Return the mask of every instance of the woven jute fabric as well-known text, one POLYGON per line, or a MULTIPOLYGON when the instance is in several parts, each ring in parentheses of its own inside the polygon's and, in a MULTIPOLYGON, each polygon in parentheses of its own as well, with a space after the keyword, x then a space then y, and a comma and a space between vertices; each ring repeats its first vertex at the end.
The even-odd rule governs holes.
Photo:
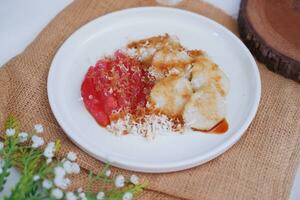
MULTIPOLYGON (((149 187, 138 199, 154 199, 169 200, 186 199, 215 200, 224 199, 228 200, 237 199, 288 199, 295 172, 298 166, 300 154, 300 85, 268 71, 263 65, 259 64, 259 68, 262 81, 262 96, 258 112, 250 127, 241 140, 225 153, 212 161, 200 166, 187 170, 174 173, 160 174, 138 174, 141 178, 149 181, 149 187)), ((37 123, 42 123, 45 127, 44 137, 48 141, 61 140, 62 148, 58 156, 63 157, 70 149, 78 154, 78 161, 83 170, 80 175, 73 178, 74 183, 73 187, 85 186, 87 171, 97 172, 102 168, 103 164, 76 147, 66 136, 54 118, 49 105, 47 95, 47 78, 52 59, 60 46, 74 31, 91 20, 110 12, 130 7, 151 6, 158 6, 155 0, 130 0, 122 1, 100 0, 76 0, 59 14, 55 18, 25 50, 24 52, 12 59, 0 69, 0 120, 1 124, 9 114, 13 114, 20 120, 23 130, 30 130, 37 123)), ((215 7, 197 0, 185 0, 175 7, 195 12, 208 17, 218 22, 237 34, 237 26, 236 21, 215 7)), ((113 168, 115 172, 127 175, 133 172, 113 168)))

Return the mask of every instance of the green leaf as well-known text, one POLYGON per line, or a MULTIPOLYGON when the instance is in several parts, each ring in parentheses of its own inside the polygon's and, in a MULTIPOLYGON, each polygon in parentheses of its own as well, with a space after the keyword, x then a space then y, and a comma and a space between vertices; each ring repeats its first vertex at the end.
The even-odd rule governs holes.
POLYGON ((87 193, 86 196, 87 200, 97 200, 96 195, 91 193, 87 193))

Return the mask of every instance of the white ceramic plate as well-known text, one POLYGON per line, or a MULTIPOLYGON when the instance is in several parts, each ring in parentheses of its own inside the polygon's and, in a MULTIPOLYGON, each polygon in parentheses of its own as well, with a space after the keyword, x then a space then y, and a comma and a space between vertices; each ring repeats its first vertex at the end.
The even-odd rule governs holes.
POLYGON ((190 168, 206 162, 220 155, 237 142, 246 130, 254 117, 258 107, 260 96, 260 77, 256 63, 246 47, 236 36, 219 24, 202 16, 193 13, 171 8, 138 8, 125 10, 109 14, 94 20, 77 30, 62 46, 57 53, 52 63, 48 78, 48 96, 52 110, 57 120, 68 136, 81 148, 101 161, 109 161, 112 165, 130 170, 146 172, 170 172, 190 168), (130 135, 119 137, 113 135, 98 125, 86 109, 81 99, 80 86, 89 66, 94 64, 98 59, 105 55, 110 54, 130 41, 166 33, 177 36, 183 45, 190 49, 201 49, 206 51, 213 60, 217 63, 230 79, 231 87, 230 92, 227 98, 228 113, 227 117, 230 127, 227 133, 222 135, 206 134, 191 131, 181 135, 158 135, 153 141, 149 141, 139 136, 130 135))

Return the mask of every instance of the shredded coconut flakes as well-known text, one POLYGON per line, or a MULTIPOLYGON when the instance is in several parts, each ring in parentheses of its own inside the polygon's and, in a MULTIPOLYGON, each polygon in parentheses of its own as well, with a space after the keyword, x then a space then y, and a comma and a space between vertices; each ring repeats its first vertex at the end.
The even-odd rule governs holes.
MULTIPOLYGON (((111 124, 107 126, 107 129, 114 134, 118 135, 131 134, 137 135, 141 135, 147 138, 148 139, 154 139, 156 134, 166 134, 175 132, 174 126, 175 127, 176 126, 174 122, 173 122, 165 115, 159 115, 153 114, 149 115, 145 115, 142 121, 137 122, 133 120, 131 115, 127 114, 124 118, 121 118, 115 121, 111 122, 111 124)), ((178 132, 178 130, 175 131, 178 132)))

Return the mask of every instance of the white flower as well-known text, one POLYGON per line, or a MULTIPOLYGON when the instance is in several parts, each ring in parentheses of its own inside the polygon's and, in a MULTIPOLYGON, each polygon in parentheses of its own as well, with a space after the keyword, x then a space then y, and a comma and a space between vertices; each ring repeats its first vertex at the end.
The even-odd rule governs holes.
POLYGON ((65 168, 63 168, 59 166, 57 167, 55 167, 54 170, 55 177, 64 177, 66 173, 64 169, 65 168))
POLYGON ((133 196, 134 195, 130 192, 127 192, 123 195, 122 200, 132 200, 133 196))
POLYGON ((43 131, 43 125, 41 124, 36 124, 34 127, 35 132, 38 133, 42 133, 43 131))
POLYGON ((101 191, 101 192, 98 193, 96 197, 97 199, 98 200, 104 200, 105 194, 105 193, 101 191))
POLYGON ((109 169, 105 171, 105 176, 109 177, 111 174, 111 170, 109 169))
POLYGON ((52 142, 48 143, 48 144, 44 151, 43 155, 47 158, 52 158, 54 157, 55 147, 55 143, 53 142, 52 142))
POLYGON ((56 188, 51 191, 52 196, 56 199, 62 199, 63 195, 62 189, 61 191, 59 188, 56 188))
POLYGON ((67 174, 76 174, 80 173, 80 167, 77 163, 73 162, 72 162, 69 160, 64 159, 62 160, 63 168, 67 174))
POLYGON ((0 149, 1 151, 4 147, 4 143, 2 142, 0 142, 0 149))
POLYGON ((82 193, 79 193, 79 196, 81 200, 87 200, 86 196, 84 192, 80 192, 82 193))
POLYGON ((71 153, 70 151, 67 155, 67 159, 69 159, 71 161, 75 161, 77 158, 77 154, 71 151, 71 153))
POLYGON ((62 177, 55 177, 54 180, 54 184, 58 187, 65 190, 66 189, 68 188, 71 182, 70 179, 62 177))
POLYGON ((135 185, 139 184, 139 177, 136 175, 132 175, 130 178, 130 182, 134 184, 135 185))
POLYGON ((76 174, 80 173, 80 166, 76 163, 72 163, 72 173, 76 174))
POLYGON ((9 136, 9 137, 14 135, 15 133, 15 129, 11 128, 10 128, 6 130, 6 135, 9 136))
POLYGON ((48 158, 46 161, 47 165, 48 164, 52 162, 52 158, 48 158))
POLYGON ((72 163, 68 160, 67 160, 63 162, 63 167, 67 174, 71 174, 73 172, 72 163))
POLYGON ((46 179, 42 182, 42 186, 46 189, 50 189, 51 188, 53 184, 50 180, 46 179))
POLYGON ((123 175, 118 175, 115 179, 115 186, 118 188, 120 188, 124 186, 125 184, 125 179, 123 175))
POLYGON ((65 178, 64 181, 65 186, 66 184, 66 188, 71 184, 71 180, 69 178, 65 178))
POLYGON ((55 177, 53 181, 55 185, 56 186, 60 188, 61 188, 61 186, 63 183, 62 184, 64 177, 55 177))
POLYGON ((40 177, 39 175, 35 175, 33 178, 34 181, 37 181, 41 178, 40 177))
POLYGON ((66 195, 66 200, 77 200, 77 199, 76 195, 72 192, 67 192, 66 195))
POLYGON ((43 138, 42 138, 38 136, 34 135, 33 137, 32 135, 32 142, 33 142, 32 146, 33 148, 37 148, 43 145, 44 143, 44 142, 43 138))
POLYGON ((28 133, 24 132, 20 132, 22 133, 19 133, 18 137, 20 142, 24 142, 27 141, 28 137, 28 133))
POLYGON ((83 192, 83 191, 82 187, 81 187, 77 189, 78 194, 79 193, 83 192))

